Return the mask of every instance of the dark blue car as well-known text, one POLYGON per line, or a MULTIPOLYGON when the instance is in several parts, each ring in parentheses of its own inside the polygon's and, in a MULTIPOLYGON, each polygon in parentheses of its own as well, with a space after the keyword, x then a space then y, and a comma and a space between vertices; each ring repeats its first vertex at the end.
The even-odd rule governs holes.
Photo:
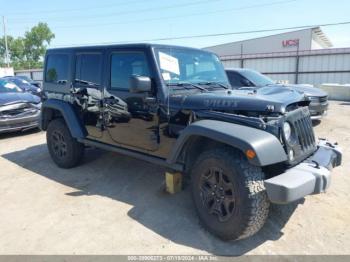
POLYGON ((0 133, 16 131, 22 131, 38 127, 39 118, 41 106, 41 101, 39 97, 22 91, 23 90, 13 83, 5 79, 0 79, 0 133))
POLYGON ((25 92, 27 92, 40 97, 41 99, 42 95, 42 89, 32 84, 26 80, 21 78, 21 77, 12 76, 8 76, 3 78, 13 83, 19 87, 25 92))
POLYGON ((35 81, 29 77, 24 75, 16 75, 16 77, 21 79, 24 80, 25 80, 30 83, 30 84, 35 86, 41 88, 41 83, 37 81, 35 81))

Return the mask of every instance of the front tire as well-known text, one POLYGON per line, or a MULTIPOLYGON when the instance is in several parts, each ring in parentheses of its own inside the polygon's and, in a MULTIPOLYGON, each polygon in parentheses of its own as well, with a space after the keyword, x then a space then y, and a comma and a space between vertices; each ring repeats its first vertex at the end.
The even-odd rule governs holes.
POLYGON ((268 216, 270 202, 269 202, 263 181, 264 175, 261 168, 251 165, 242 153, 231 148, 225 147, 205 151, 199 156, 192 169, 191 176, 192 195, 199 218, 208 231, 224 240, 236 240, 250 237, 260 230, 264 224, 268 216))
POLYGON ((50 122, 46 133, 48 149, 52 159, 59 167, 64 168, 71 168, 77 166, 81 160, 83 156, 84 152, 84 145, 80 143, 74 138, 72 137, 70 132, 63 119, 56 119, 50 122))

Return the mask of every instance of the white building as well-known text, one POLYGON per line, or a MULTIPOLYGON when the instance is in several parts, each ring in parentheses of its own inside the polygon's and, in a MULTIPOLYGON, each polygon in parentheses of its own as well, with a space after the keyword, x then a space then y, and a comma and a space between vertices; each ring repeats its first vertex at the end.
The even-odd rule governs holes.
POLYGON ((12 67, 8 67, 2 68, 0 66, 0 77, 9 76, 13 76, 14 74, 14 69, 12 67))
POLYGON ((332 43, 322 31, 319 27, 312 28, 241 41, 218 45, 205 48, 218 54, 223 63, 226 68, 247 68, 254 69, 270 77, 275 80, 288 83, 305 84, 311 84, 315 86, 319 86, 325 83, 350 84, 350 48, 332 48, 332 43))
POLYGON ((318 27, 301 30, 261 37, 242 41, 228 43, 204 48, 214 52, 220 56, 238 55, 245 54, 253 54, 272 53, 281 52, 310 50, 328 48, 332 48, 332 43, 323 32, 320 27, 318 27))

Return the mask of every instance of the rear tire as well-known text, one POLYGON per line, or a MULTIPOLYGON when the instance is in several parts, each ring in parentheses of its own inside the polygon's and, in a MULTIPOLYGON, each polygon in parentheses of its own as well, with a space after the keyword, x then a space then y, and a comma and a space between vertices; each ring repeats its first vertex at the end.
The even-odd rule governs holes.
POLYGON ((46 135, 47 139, 47 144, 50 155, 53 160, 59 167, 64 168, 71 168, 77 166, 81 160, 84 154, 84 145, 80 143, 74 138, 72 137, 70 132, 63 119, 55 119, 49 123, 46 135))
POLYGON ((261 168, 251 165, 242 153, 234 149, 227 147, 223 147, 203 152, 198 158, 193 167, 191 174, 191 178, 192 194, 198 215, 202 223, 208 231, 224 240, 236 240, 250 237, 260 230, 264 224, 268 216, 270 202, 269 202, 263 181, 264 175, 261 168))

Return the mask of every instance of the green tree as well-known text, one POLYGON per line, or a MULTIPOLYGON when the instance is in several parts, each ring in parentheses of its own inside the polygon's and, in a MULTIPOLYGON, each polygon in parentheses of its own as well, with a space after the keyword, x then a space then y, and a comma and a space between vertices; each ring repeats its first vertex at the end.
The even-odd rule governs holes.
POLYGON ((28 62, 36 63, 40 61, 44 55, 46 51, 47 46, 55 36, 51 31, 47 24, 45 23, 41 23, 41 22, 36 26, 35 26, 29 31, 25 33, 24 44, 24 51, 26 58, 28 62))
MULTIPOLYGON (((20 37, 16 38, 9 36, 7 38, 9 50, 9 55, 12 66, 16 69, 20 69, 39 68, 43 66, 43 57, 46 51, 47 47, 55 36, 50 29, 46 23, 39 23, 38 25, 33 27, 31 30, 26 32, 24 37, 20 37)), ((5 66, 5 42, 4 37, 0 37, 0 66, 5 66)))
MULTIPOLYGON (((0 66, 4 66, 5 64, 5 49, 6 51, 5 44, 5 39, 4 37, 0 37, 0 66)), ((12 43, 14 39, 12 36, 8 36, 7 38, 8 44, 9 47, 12 43)))

